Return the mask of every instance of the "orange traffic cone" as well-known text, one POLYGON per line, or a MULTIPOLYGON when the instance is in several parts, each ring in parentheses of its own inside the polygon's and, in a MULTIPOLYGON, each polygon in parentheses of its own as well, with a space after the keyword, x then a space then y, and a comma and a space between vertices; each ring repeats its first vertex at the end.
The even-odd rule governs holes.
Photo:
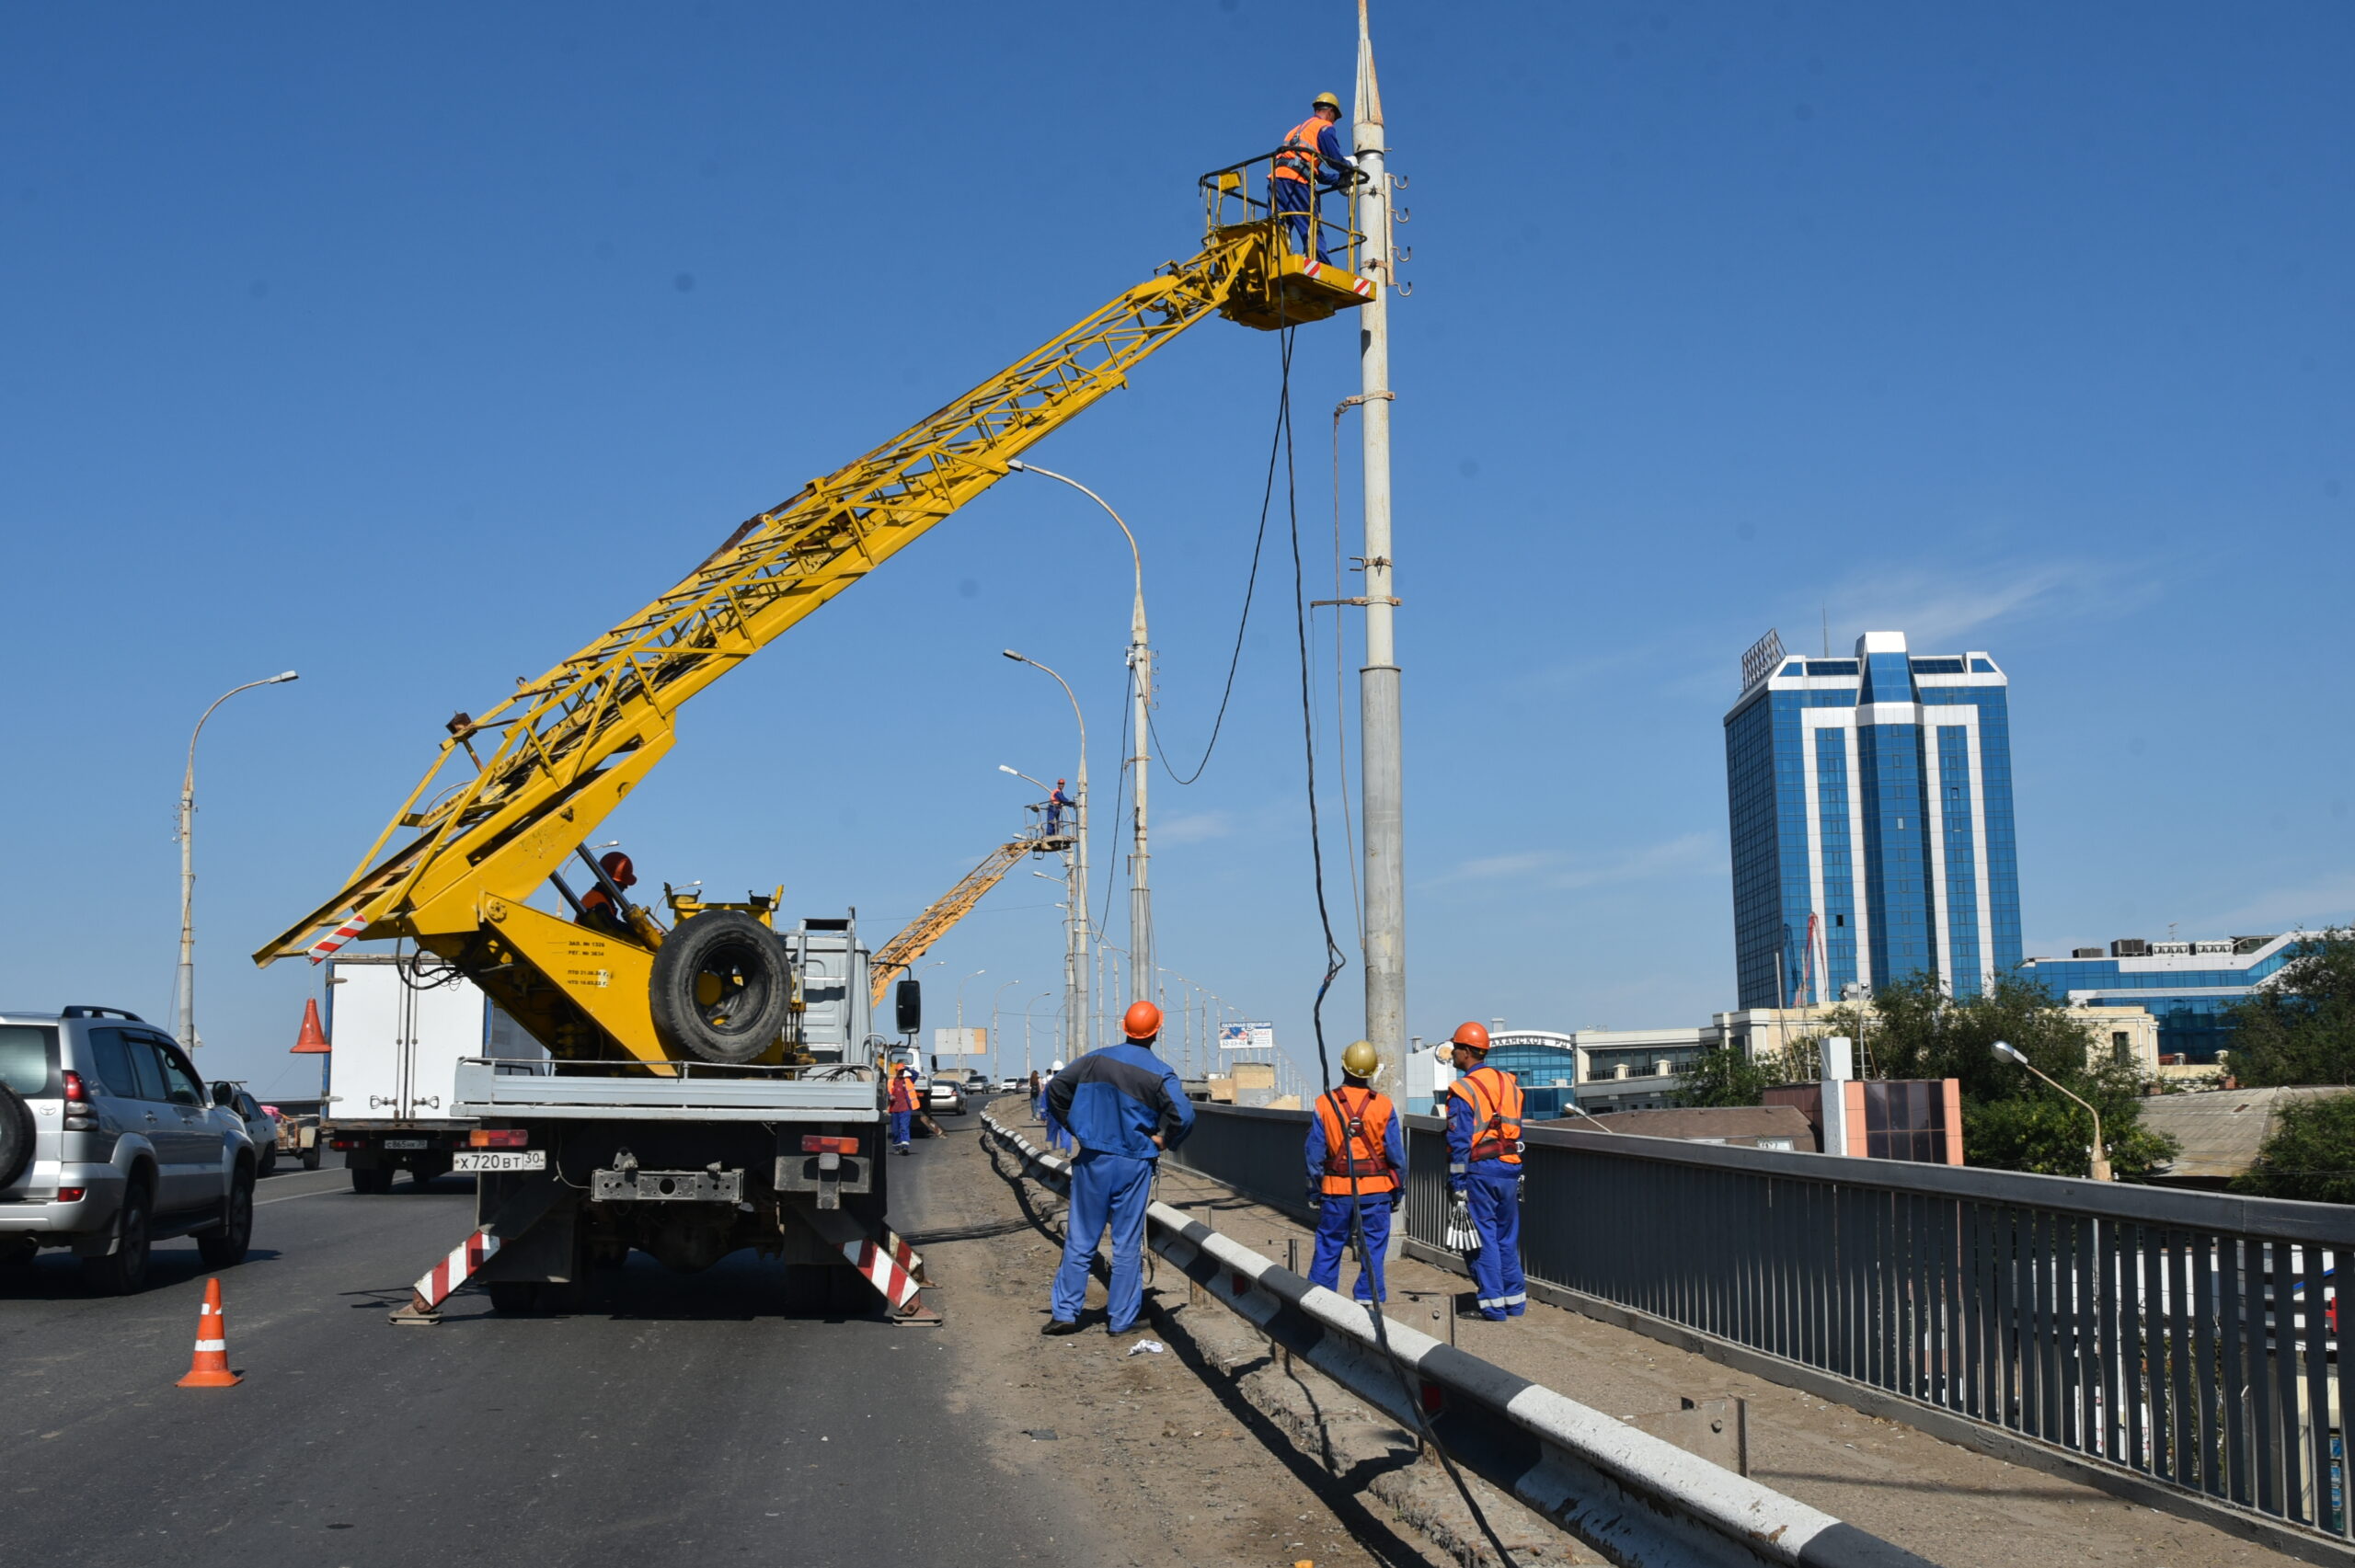
POLYGON ((304 1012, 296 1044, 293 1047, 290 1054, 328 1054, 330 1047, 322 1027, 316 999, 306 999, 304 1012))
POLYGON ((200 1312, 200 1320, 190 1371, 176 1386, 183 1387, 217 1388, 234 1386, 242 1379, 229 1368, 225 1343, 225 1321, 223 1314, 221 1287, 217 1277, 210 1279, 200 1312))

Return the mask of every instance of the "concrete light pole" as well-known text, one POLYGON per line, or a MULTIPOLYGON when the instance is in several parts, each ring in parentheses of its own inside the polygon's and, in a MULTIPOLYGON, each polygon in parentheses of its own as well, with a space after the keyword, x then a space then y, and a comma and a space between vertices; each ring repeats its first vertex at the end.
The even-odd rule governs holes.
POLYGON ((205 709, 191 734, 178 815, 178 832, 181 852, 181 921, 178 973, 177 1038, 184 1051, 193 1052, 197 1043, 193 1010, 193 961, 192 912, 194 876, 192 865, 192 818, 194 808, 194 761, 198 738, 213 713, 231 697, 256 687, 294 681, 300 676, 291 670, 275 676, 242 684, 224 693, 205 709))
POLYGON ((1088 784, 1086 736, 1084 715, 1068 682, 1055 670, 1010 648, 1003 650, 1003 657, 1047 672, 1063 689, 1073 707, 1080 736, 1074 802, 1073 845, 1065 853, 1067 889, 1067 946, 1064 976, 1066 998, 1065 1048, 1073 1057, 1083 1053, 1094 1044, 1089 1014, 1090 979, 1088 899, 1088 784))
POLYGON ((1026 1084, 1029 1073, 1034 1070, 1034 1061, 1032 1043, 1032 1029, 1035 1009, 1039 1001, 1051 1000, 1055 993, 1049 991, 1032 999, 1027 1005, 1024 1013, 1025 1027, 1025 1048, 1023 1074, 1026 1084))
POLYGON ((1147 801, 1152 671, 1140 551, 1132 532, 1113 508, 1093 490, 1069 476, 1017 461, 1008 460, 1010 470, 1031 473, 1065 484, 1094 500, 1120 527, 1132 550, 1134 578, 1129 664, 1134 674, 1133 704, 1134 751, 1128 761, 1134 804, 1131 868, 1130 994, 1132 1001, 1149 999, 1153 990, 1153 936, 1148 870, 1147 801))
POLYGON ((1001 1000, 1005 989, 1023 983, 1018 979, 1005 981, 994 992, 991 1011, 992 1024, 990 1027, 988 1059, 994 1063, 998 1047, 998 1022, 1001 1000))
POLYGON ((1354 150, 1361 177, 1357 194, 1356 227, 1366 236, 1365 271, 1378 285, 1360 312, 1361 342, 1365 662, 1361 673, 1361 757, 1364 885, 1364 1007, 1366 1037, 1374 1045, 1389 1082, 1404 1083, 1407 1047, 1404 954, 1403 802, 1400 672, 1394 642, 1396 597, 1392 546, 1387 303, 1396 283, 1384 126, 1365 2, 1359 0, 1360 32, 1354 99, 1354 150))

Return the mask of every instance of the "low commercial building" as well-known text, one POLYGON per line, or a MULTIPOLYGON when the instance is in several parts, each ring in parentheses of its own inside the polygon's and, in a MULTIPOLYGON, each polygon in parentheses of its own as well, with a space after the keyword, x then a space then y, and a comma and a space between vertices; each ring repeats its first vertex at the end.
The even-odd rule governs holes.
POLYGON ((2172 1161, 2155 1169, 2147 1179, 2158 1184, 2221 1191, 2251 1167, 2263 1142, 2278 1125, 2282 1108, 2291 1102, 2349 1093, 2347 1087, 2301 1087, 2246 1090, 2220 1090, 2157 1095, 2142 1102, 2140 1121, 2143 1127, 2175 1139, 2179 1147, 2172 1161))
POLYGON ((2102 948, 2078 948, 2066 958, 2037 956, 2025 959, 2017 971, 2058 999, 2093 1010, 2134 1009, 2156 1020, 2155 1067, 2213 1065, 2229 1047, 2234 1027, 2229 1010, 2266 984, 2309 944, 2321 941, 2322 933, 2295 931, 2282 934, 2162 941, 2120 939, 2102 948))

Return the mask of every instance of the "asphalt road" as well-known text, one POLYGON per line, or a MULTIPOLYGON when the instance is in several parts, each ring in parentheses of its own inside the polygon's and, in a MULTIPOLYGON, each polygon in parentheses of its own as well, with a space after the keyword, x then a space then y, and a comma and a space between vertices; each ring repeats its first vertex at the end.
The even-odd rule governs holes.
MULTIPOLYGON (((388 1327, 385 1314, 472 1223, 472 1186, 461 1177, 363 1198, 334 1169, 280 1174, 262 1184, 249 1261, 223 1274, 231 1363, 247 1379, 231 1391, 181 1390, 206 1276, 191 1242, 158 1245, 150 1290, 125 1300, 86 1296, 71 1258, 53 1253, 0 1281, 0 1554, 51 1564, 643 1564, 716 1558, 804 1563, 1072 1562, 1086 1525, 994 1466, 981 1418, 950 1411, 939 1397, 961 1335, 861 1319, 787 1315, 780 1271, 744 1253, 690 1278, 636 1255, 611 1298, 580 1316, 499 1319, 474 1290, 454 1297, 437 1328, 388 1327)), ((923 1141, 894 1171, 895 1221, 904 1231, 926 1225, 928 1175, 949 1150, 923 1141)))

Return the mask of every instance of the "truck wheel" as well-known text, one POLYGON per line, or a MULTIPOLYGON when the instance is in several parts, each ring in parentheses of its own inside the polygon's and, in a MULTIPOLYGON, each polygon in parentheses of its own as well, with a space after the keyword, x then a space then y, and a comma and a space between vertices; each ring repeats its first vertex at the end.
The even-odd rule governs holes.
POLYGON ((538 1283, 524 1281, 504 1281, 490 1283, 487 1288, 493 1311, 501 1315, 525 1315, 535 1310, 539 1303, 540 1288, 538 1283))
POLYGON ((428 1191, 432 1182, 451 1170, 453 1162, 446 1158, 438 1159, 425 1155, 413 1162, 410 1168, 412 1191, 428 1191))
POLYGON ((350 1173, 352 1189, 357 1195, 378 1196, 391 1192, 394 1171, 390 1166, 371 1168, 352 1168, 350 1173))
POLYGON ((109 1255, 85 1259, 82 1265, 85 1281, 94 1292, 103 1295, 128 1295, 139 1292, 146 1282, 151 1248, 150 1197, 144 1184, 136 1181, 127 1189, 118 1219, 117 1249, 109 1255))
POLYGON ((317 1171, 321 1165, 321 1152, 316 1146, 304 1150, 301 1158, 301 1166, 305 1171, 317 1171))
POLYGON ((650 1016, 656 1034, 672 1056, 734 1065, 750 1061, 767 1049, 784 1030, 791 1010, 791 979, 785 950, 775 933, 747 913, 716 910, 684 921, 655 954, 649 986, 650 1016))
POLYGON ((0 1187, 6 1187, 16 1181, 32 1158, 35 1132, 31 1112, 23 1096, 10 1085, 0 1082, 0 1187))
POLYGON ((208 1268, 233 1267, 246 1259, 252 1233, 254 1176, 242 1168, 235 1173, 231 1191, 224 1201, 224 1222, 219 1232, 197 1237, 201 1257, 208 1268))

